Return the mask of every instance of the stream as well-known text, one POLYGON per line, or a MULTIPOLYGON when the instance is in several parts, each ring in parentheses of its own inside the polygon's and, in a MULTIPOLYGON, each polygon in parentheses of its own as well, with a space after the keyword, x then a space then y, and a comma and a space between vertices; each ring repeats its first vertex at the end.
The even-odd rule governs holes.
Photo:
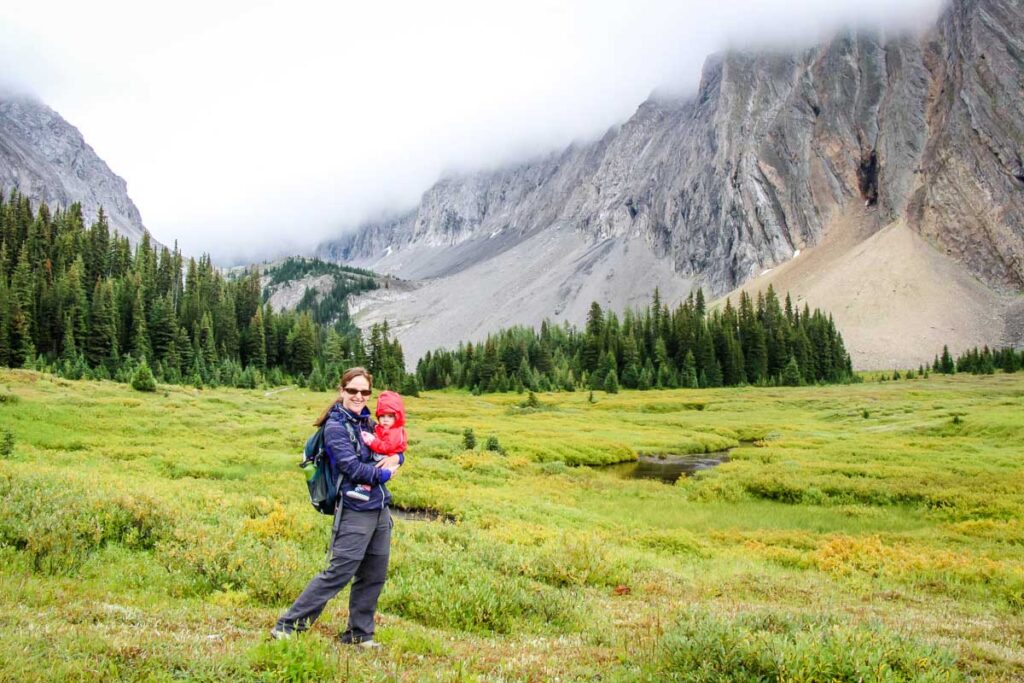
POLYGON ((689 476, 699 471, 709 469, 729 460, 729 450, 715 452, 689 455, 640 455, 636 461, 609 465, 602 468, 626 479, 652 479, 673 485, 680 477, 689 476))

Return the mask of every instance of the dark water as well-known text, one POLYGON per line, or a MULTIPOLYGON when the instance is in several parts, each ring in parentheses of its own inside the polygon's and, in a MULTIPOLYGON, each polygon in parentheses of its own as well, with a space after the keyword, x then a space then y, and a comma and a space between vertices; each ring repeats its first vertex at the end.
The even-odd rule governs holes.
POLYGON ((689 476, 698 471, 709 469, 729 460, 729 450, 719 452, 681 456, 669 455, 662 459, 655 456, 642 456, 635 462, 623 463, 607 466, 607 470, 613 472, 626 479, 653 479, 672 484, 676 482, 681 476, 689 476))
POLYGON ((451 515, 427 508, 401 508, 392 506, 390 511, 392 516, 398 519, 417 521, 438 521, 446 523, 455 523, 455 518, 451 515))

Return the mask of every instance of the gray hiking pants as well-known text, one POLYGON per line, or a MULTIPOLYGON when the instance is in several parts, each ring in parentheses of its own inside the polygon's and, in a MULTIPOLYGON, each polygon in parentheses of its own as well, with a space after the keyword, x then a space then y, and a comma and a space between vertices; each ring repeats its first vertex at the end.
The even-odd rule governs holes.
POLYGON ((319 616, 328 602, 352 580, 349 602, 349 615, 348 628, 341 638, 357 642, 372 638, 374 631, 374 617, 379 596, 385 582, 388 565, 392 522, 389 510, 355 511, 340 507, 334 518, 328 568, 313 578, 293 604, 278 620, 276 629, 288 631, 307 629, 319 616))

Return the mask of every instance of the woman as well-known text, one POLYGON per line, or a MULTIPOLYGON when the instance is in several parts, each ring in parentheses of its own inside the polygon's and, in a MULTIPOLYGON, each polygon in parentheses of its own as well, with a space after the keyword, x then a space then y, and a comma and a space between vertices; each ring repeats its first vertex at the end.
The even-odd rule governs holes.
POLYGON ((289 609, 280 617, 270 634, 275 638, 288 638, 295 632, 308 629, 321 613, 328 602, 352 580, 347 630, 340 636, 341 641, 369 648, 380 647, 373 639, 376 605, 387 574, 392 523, 389 508, 391 497, 385 485, 405 459, 401 455, 389 456, 376 463, 359 435, 362 430, 373 431, 367 401, 372 392, 372 375, 360 366, 344 372, 339 387, 339 397, 324 412, 316 422, 318 426, 325 423, 324 440, 327 453, 343 483, 333 523, 329 565, 326 570, 314 577, 289 609), (344 496, 344 491, 360 484, 370 484, 369 500, 363 501, 344 496))

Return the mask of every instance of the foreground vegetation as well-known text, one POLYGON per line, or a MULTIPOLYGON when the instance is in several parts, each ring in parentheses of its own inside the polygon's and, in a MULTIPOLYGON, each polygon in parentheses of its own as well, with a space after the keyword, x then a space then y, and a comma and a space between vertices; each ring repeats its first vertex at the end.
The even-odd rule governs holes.
POLYGON ((155 393, 139 393, 112 382, 75 382, 24 370, 0 370, 0 424, 13 438, 0 477, 0 680, 188 679, 193 680, 574 680, 1018 680, 1024 676, 1024 375, 959 376, 808 388, 741 388, 648 392, 539 394, 532 406, 523 396, 433 392, 409 399, 410 459, 392 485, 398 505, 441 513, 439 520, 396 520, 391 575, 381 602, 379 638, 388 646, 380 653, 355 652, 331 641, 345 622, 346 599, 335 600, 309 636, 290 642, 269 641, 265 631, 323 563, 330 523, 309 507, 296 463, 299 450, 327 396, 298 389, 272 392, 163 386, 155 393), (730 462, 673 486, 620 477, 596 466, 646 454, 711 452, 733 447, 730 462), (466 428, 477 435, 478 451, 464 451, 466 428))

